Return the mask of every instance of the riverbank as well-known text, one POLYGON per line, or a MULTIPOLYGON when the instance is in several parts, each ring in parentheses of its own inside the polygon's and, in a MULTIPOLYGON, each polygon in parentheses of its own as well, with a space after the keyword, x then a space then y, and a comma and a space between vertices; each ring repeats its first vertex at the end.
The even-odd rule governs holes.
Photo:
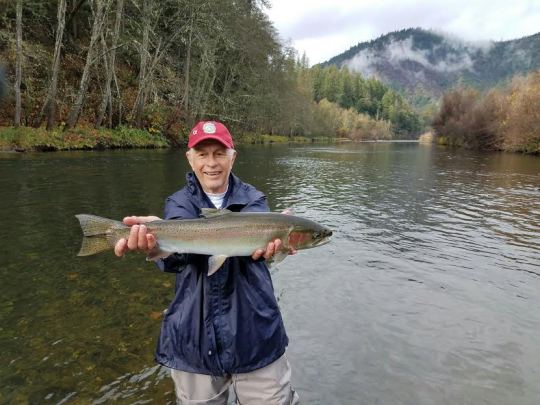
POLYGON ((418 142, 422 144, 430 144, 434 142, 434 136, 432 132, 430 131, 424 133, 419 137, 418 142))
MULTIPOLYGON (((35 151, 89 150, 149 148, 166 148, 171 147, 171 142, 160 133, 126 127, 120 127, 116 129, 96 129, 89 127, 83 127, 65 131, 60 128, 48 131, 43 128, 19 127, 1 127, 0 132, 0 151, 30 152, 35 151)), ((339 142, 338 138, 324 137, 313 138, 297 136, 292 137, 276 135, 267 135, 245 134, 234 138, 237 144, 299 143, 330 142, 339 142)), ((187 140, 178 139, 180 144, 187 143, 187 140)))
POLYGON ((169 142, 159 133, 151 133, 147 131, 125 127, 120 127, 113 130, 107 129, 81 128, 65 131, 60 128, 50 131, 41 128, 19 127, 2 127, 0 131, 0 151, 15 151, 19 152, 34 151, 86 150, 114 149, 123 148, 164 148, 169 146, 169 142))
POLYGON ((481 148, 472 146, 461 139, 456 140, 450 136, 441 135, 437 135, 432 138, 433 143, 444 146, 456 148, 474 149, 486 152, 501 151, 499 152, 518 153, 536 156, 540 156, 540 139, 532 139, 519 145, 510 146, 506 144, 502 144, 481 148))
MULTIPOLYGON (((470 149, 474 149, 463 141, 454 139, 454 138, 442 135, 436 135, 431 131, 422 134, 417 141, 422 144, 435 144, 443 146, 470 149)), ((536 141, 532 140, 520 148, 510 148, 502 146, 480 149, 488 152, 497 151, 513 153, 520 153, 540 156, 540 140, 536 141)))

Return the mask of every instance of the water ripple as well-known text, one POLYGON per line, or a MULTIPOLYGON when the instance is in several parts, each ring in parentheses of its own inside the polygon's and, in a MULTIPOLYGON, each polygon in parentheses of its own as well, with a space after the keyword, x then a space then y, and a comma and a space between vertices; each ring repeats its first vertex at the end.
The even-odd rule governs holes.
MULTIPOLYGON (((412 143, 375 143, 300 147, 240 147, 234 172, 267 194, 271 208, 277 211, 293 206, 297 214, 319 221, 335 231, 330 244, 288 258, 271 273, 290 340, 288 352, 294 371, 294 382, 304 403, 449 404, 453 403, 536 404, 540 395, 538 383, 540 350, 537 340, 540 329, 540 164, 539 158, 507 154, 480 154, 419 146, 412 143)), ((4 231, 0 237, 0 345, 0 398, 10 403, 175 403, 168 371, 153 364, 152 356, 163 310, 171 299, 174 282, 170 275, 161 274, 135 254, 120 260, 109 254, 75 260, 81 234, 73 214, 85 212, 116 218, 131 214, 161 214, 163 198, 181 187, 187 165, 176 152, 154 151, 12 155, 0 159, 0 216, 4 231)))

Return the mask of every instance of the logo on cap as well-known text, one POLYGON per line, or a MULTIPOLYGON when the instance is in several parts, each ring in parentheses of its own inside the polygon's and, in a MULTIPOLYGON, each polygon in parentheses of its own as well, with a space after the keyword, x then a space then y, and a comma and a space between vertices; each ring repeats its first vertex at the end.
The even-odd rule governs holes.
POLYGON ((215 124, 211 122, 208 122, 203 125, 203 131, 208 134, 212 134, 216 133, 216 128, 215 124))

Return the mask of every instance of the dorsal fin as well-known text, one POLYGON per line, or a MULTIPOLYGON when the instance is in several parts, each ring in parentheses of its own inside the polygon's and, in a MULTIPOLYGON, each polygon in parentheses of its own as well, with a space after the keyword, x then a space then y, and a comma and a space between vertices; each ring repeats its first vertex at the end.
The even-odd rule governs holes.
POLYGON ((231 212, 230 210, 226 209, 205 208, 201 208, 201 216, 207 218, 212 218, 230 214, 231 212))
POLYGON ((290 207, 285 208, 282 212, 281 210, 281 214, 291 215, 295 215, 295 211, 294 208, 290 207))

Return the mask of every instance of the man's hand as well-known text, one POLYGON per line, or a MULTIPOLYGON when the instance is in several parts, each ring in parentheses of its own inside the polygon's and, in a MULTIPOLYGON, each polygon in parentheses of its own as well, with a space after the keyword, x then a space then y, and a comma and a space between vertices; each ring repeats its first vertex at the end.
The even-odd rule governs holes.
POLYGON ((118 241, 115 246, 114 251, 117 256, 121 257, 129 250, 139 250, 147 252, 156 246, 156 240, 154 235, 147 233, 147 229, 144 223, 162 219, 155 216, 130 216, 123 219, 124 224, 131 226, 130 234, 127 239, 123 238, 118 241))
MULTIPOLYGON (((259 249, 254 252, 252 256, 252 260, 257 260, 263 257, 267 260, 273 257, 278 251, 283 250, 283 245, 281 239, 276 239, 273 241, 269 242, 265 250, 259 249)), ((294 249, 290 249, 288 253, 289 255, 293 255, 298 252, 294 249)))

